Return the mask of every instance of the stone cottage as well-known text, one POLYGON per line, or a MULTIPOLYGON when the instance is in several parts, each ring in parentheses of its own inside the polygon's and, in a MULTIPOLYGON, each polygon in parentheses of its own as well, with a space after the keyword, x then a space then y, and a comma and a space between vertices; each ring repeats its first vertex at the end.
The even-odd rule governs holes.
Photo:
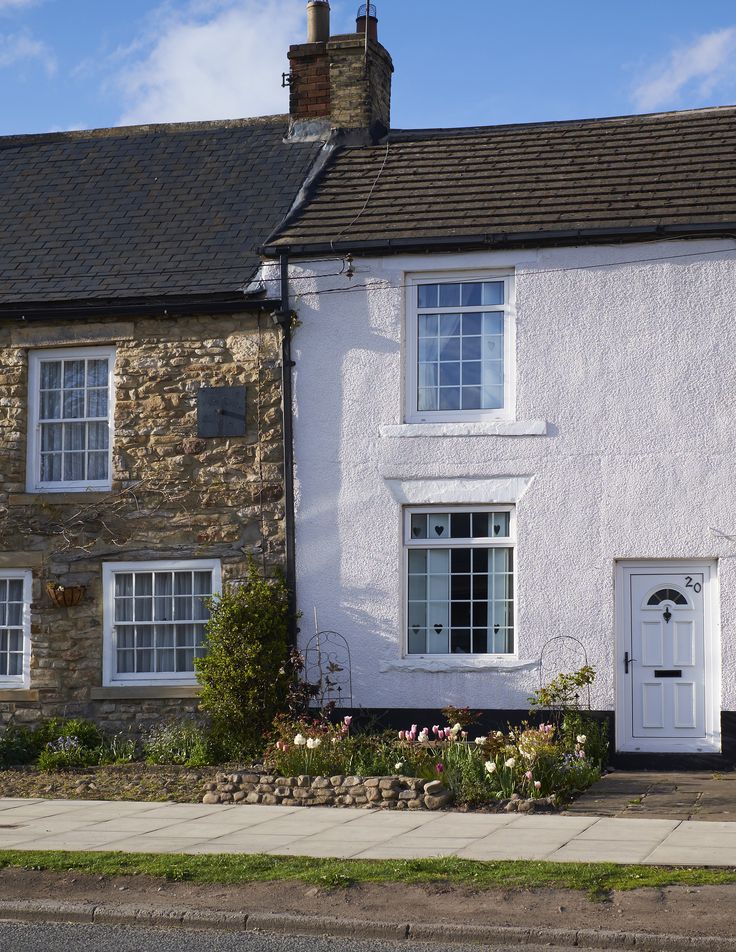
POLYGON ((90 717, 111 728, 141 726, 195 708, 194 658, 201 653, 207 596, 243 576, 250 554, 269 572, 285 559, 280 299, 270 299, 254 277, 259 265, 257 248, 289 208, 315 154, 315 145, 286 143, 287 119, 279 118, 100 130, 0 138, 0 511, 0 722, 58 715, 90 717))

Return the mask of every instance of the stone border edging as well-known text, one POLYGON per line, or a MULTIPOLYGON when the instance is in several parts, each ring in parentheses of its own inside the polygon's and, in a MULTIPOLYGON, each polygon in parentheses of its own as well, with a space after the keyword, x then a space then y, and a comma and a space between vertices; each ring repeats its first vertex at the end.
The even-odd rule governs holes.
POLYGON ((693 936, 636 932, 459 925, 448 923, 379 923, 374 921, 331 917, 310 917, 273 913, 234 913, 205 910, 172 909, 45 900, 2 900, 0 904, 0 920, 36 922, 57 922, 177 928, 235 932, 250 932, 376 939, 395 941, 407 940, 442 943, 501 944, 520 946, 528 945, 590 949, 631 948, 659 952, 736 952, 736 939, 724 936, 693 936))
POLYGON ((400 809, 440 810, 452 803, 453 795, 439 779, 431 781, 398 775, 369 777, 337 775, 331 777, 313 776, 285 777, 261 773, 251 770, 242 770, 229 773, 217 773, 215 781, 206 783, 202 802, 206 804, 257 804, 295 806, 335 806, 339 807, 358 806, 400 809))

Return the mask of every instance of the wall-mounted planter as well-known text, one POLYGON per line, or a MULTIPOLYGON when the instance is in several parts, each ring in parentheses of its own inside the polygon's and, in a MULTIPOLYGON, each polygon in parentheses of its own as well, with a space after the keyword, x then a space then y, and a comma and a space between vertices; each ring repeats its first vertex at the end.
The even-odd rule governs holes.
POLYGON ((47 592, 52 603, 59 607, 70 607, 78 605, 83 600, 86 590, 85 586, 63 586, 56 583, 49 582, 46 586, 47 592))

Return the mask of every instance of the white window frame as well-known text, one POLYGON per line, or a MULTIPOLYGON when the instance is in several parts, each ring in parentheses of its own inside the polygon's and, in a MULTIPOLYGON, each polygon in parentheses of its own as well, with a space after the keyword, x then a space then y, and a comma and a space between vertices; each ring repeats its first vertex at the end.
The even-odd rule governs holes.
POLYGON ((114 583, 116 574, 130 572, 181 571, 212 571, 212 594, 220 594, 222 590, 221 560, 209 559, 207 560, 172 560, 109 562, 103 564, 103 686, 108 687, 133 686, 184 686, 197 684, 196 672, 189 674, 161 672, 130 673, 118 674, 116 670, 117 646, 114 617, 114 583))
MULTIPOLYGON (((405 404, 404 423, 477 422, 515 419, 515 341, 516 307, 514 272, 506 268, 498 270, 425 272, 408 274, 405 279, 406 291, 405 404), (420 284, 483 282, 504 281, 504 306, 489 306, 489 310, 504 310, 504 407, 496 409, 419 411, 418 406, 418 324, 417 289, 420 284)), ((444 309, 431 309, 433 313, 456 313, 463 308, 453 307, 444 309)))
POLYGON ((23 613, 22 618, 23 640, 23 662, 21 675, 10 676, 6 675, 0 675, 0 689, 24 689, 28 687, 30 674, 31 642, 31 612, 32 590, 32 571, 28 569, 0 569, 0 579, 20 579, 23 583, 23 613))
POLYGON ((453 661, 464 664, 470 659, 504 662, 518 658, 519 632, 517 602, 518 573, 516 540, 516 507, 512 505, 437 505, 406 505, 402 510, 402 641, 402 658, 409 660, 444 660, 450 667, 453 661), (513 632, 514 638, 512 653, 471 653, 455 654, 451 652, 441 653, 409 653, 408 637, 409 625, 409 551, 420 548, 468 548, 474 546, 480 548, 506 548, 512 550, 513 568, 513 601, 514 623, 513 632), (436 539, 413 539, 409 545, 411 518, 413 514, 447 513, 498 512, 509 513, 509 536, 502 539, 479 539, 469 545, 468 540, 436 539))
POLYGON ((33 493, 108 491, 112 489, 112 470, 114 435, 114 415, 115 403, 114 380, 115 346, 100 347, 54 348, 29 351, 29 390, 28 407, 29 411, 26 492, 33 493), (40 476, 41 457, 40 392, 40 370, 42 361, 50 360, 78 359, 108 359, 108 423, 109 427, 108 480, 42 482, 40 476))

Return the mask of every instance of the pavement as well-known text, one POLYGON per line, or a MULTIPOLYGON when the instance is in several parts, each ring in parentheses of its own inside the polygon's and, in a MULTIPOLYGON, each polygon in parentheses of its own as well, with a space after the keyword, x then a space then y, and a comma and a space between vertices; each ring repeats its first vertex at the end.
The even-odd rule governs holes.
POLYGON ((736 771, 717 772, 697 771, 618 771, 608 774, 582 794, 565 811, 567 815, 590 815, 629 818, 636 817, 659 818, 675 820, 736 821, 736 771))
POLYGON ((259 854, 368 859, 400 859, 452 856, 476 860, 546 860, 556 862, 599 862, 736 867, 736 822, 718 821, 707 823, 665 818, 500 814, 289 807, 254 805, 215 805, 119 801, 0 799, 0 849, 95 851, 202 854, 259 854))

